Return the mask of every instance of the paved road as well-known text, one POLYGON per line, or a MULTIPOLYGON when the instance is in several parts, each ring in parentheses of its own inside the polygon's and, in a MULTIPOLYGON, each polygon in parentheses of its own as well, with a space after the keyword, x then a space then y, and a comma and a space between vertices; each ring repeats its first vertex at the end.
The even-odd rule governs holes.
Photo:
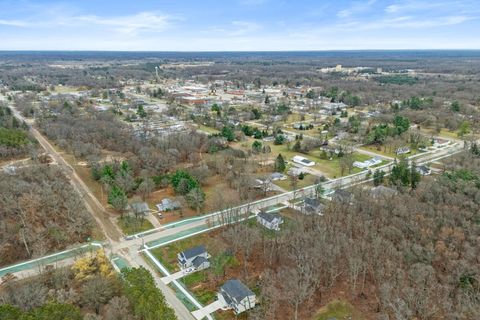
MULTIPOLYGON (((79 177, 75 171, 41 134, 38 130, 30 125, 30 132, 39 142, 48 154, 60 165, 64 168, 66 173, 70 178, 75 188, 82 196, 88 209, 106 235, 107 241, 105 246, 107 253, 121 253, 133 267, 142 266, 151 271, 157 285, 162 291, 167 301, 174 309, 179 319, 193 319, 192 315, 181 301, 176 297, 174 292, 163 283, 159 274, 141 257, 141 247, 143 243, 152 242, 163 245, 168 242, 173 242, 199 232, 203 232, 213 225, 221 225, 234 222, 245 217, 249 213, 275 206, 305 196, 314 195, 316 186, 312 186, 252 202, 247 204, 164 226, 158 227, 147 232, 137 234, 133 240, 121 239, 121 233, 111 220, 108 213, 79 177)), ((418 165, 439 160, 462 151, 463 147, 459 142, 448 147, 431 152, 414 156, 418 165)), ((367 170, 362 172, 345 177, 330 180, 321 185, 326 189, 344 188, 367 180, 367 170)), ((393 165, 392 163, 375 168, 374 170, 380 170, 389 171, 393 165)), ((19 119, 25 120, 16 110, 11 108, 19 119)))
MULTIPOLYGON (((50 155, 56 163, 63 167, 65 172, 70 179, 75 189, 81 194, 86 206, 104 233, 107 237, 109 241, 116 242, 121 238, 121 233, 116 225, 108 218, 111 218, 102 205, 80 178, 75 171, 65 160, 60 154, 40 132, 30 124, 29 129, 30 134, 36 139, 44 149, 46 153, 50 155)), ((31 122, 23 117, 13 106, 10 106, 15 116, 23 121, 27 123, 31 122)))
MULTIPOLYGON (((175 295, 172 290, 165 285, 160 279, 158 274, 140 255, 137 251, 138 244, 134 243, 130 244, 122 240, 122 235, 117 226, 111 221, 108 213, 102 205, 80 178, 75 171, 55 149, 43 136, 37 129, 30 125, 30 132, 37 140, 44 149, 46 153, 50 155, 58 164, 65 168, 65 172, 70 179, 75 189, 82 195, 85 205, 90 212, 105 235, 109 244, 106 247, 108 253, 112 254, 118 250, 125 249, 129 253, 126 257, 133 267, 143 266, 152 273, 157 285, 162 291, 167 301, 174 309, 179 319, 193 319, 192 315, 184 305, 175 295)), ((16 117, 26 122, 32 122, 25 119, 14 107, 10 107, 16 117)))

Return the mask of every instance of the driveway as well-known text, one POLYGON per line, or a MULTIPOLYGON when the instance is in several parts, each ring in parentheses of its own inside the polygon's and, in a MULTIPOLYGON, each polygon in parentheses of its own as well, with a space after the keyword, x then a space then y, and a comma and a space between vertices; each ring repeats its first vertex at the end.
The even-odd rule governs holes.
POLYGON ((186 276, 195 272, 196 271, 192 268, 187 268, 189 269, 181 270, 175 273, 161 278, 161 281, 165 283, 165 284, 169 284, 171 282, 175 280, 181 279, 182 277, 186 276))
POLYGON ((227 308, 228 307, 219 300, 216 301, 204 307, 203 308, 192 312, 192 314, 196 319, 200 320, 214 312, 221 309, 227 308))

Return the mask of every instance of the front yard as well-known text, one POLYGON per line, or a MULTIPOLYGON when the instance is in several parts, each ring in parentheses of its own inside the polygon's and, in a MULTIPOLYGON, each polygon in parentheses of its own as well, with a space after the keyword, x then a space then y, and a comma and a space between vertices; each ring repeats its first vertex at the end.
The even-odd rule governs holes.
MULTIPOLYGON (((179 280, 196 298, 203 305, 207 305, 213 302, 217 299, 217 293, 219 289, 227 280, 235 278, 240 280, 258 295, 260 290, 258 286, 259 278, 265 267, 264 261, 262 259, 262 248, 255 246, 246 264, 244 263, 243 256, 240 251, 234 252, 234 248, 235 244, 231 242, 231 239, 225 235, 225 229, 222 228, 181 240, 168 245, 151 250, 151 252, 172 274, 180 270, 177 261, 177 254, 185 250, 196 246, 203 245, 211 256, 209 260, 211 266, 207 269, 193 273, 179 280), (249 269, 247 274, 245 268, 249 269)), ((246 224, 247 228, 258 228, 259 234, 269 238, 275 236, 275 232, 267 229, 257 223, 255 219, 250 219, 246 224)), ((215 319, 248 319, 248 311, 236 317, 231 311, 219 311, 215 313, 215 319)), ((285 221, 282 227, 282 231, 292 226, 293 221, 289 218, 284 217, 285 221)), ((286 211, 294 211, 290 209, 283 209, 286 211)))

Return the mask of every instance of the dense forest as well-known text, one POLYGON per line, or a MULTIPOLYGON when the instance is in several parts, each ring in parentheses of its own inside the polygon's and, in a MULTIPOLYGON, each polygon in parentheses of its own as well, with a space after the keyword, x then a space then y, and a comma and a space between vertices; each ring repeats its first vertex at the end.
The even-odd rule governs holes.
POLYGON ((228 227, 224 235, 232 249, 245 263, 244 277, 248 281, 255 275, 253 261, 261 254, 262 270, 267 269, 261 275, 261 303, 256 315, 260 319, 303 319, 311 316, 310 303, 326 303, 337 296, 339 291, 346 290, 347 299, 375 319, 476 319, 480 317, 480 259, 480 157, 466 152, 447 165, 448 171, 437 178, 424 180, 414 189, 402 186, 396 195, 374 198, 364 189, 354 190, 354 199, 351 203, 335 201, 329 204, 323 216, 298 216, 294 226, 285 233, 271 237, 261 236, 257 231, 242 223, 228 227))
POLYGON ((18 168, 11 175, 0 171, 0 265, 7 265, 13 262, 43 255, 52 251, 57 251, 73 244, 85 242, 87 238, 91 236, 93 225, 92 220, 82 201, 60 169, 56 167, 47 165, 34 164, 28 167, 18 168))
POLYGON ((102 250, 79 257, 71 267, 49 269, 38 276, 24 280, 6 279, 0 286, 0 319, 5 320, 130 320, 140 320, 155 319, 172 320, 176 319, 174 312, 165 302, 164 296, 155 285, 152 275, 145 268, 131 269, 123 269, 121 274, 116 273, 102 250))
POLYGON ((30 150, 34 148, 34 139, 30 137, 27 131, 28 128, 26 124, 21 122, 15 117, 14 117, 10 108, 0 105, 0 160, 4 159, 8 159, 16 157, 25 156, 30 150))

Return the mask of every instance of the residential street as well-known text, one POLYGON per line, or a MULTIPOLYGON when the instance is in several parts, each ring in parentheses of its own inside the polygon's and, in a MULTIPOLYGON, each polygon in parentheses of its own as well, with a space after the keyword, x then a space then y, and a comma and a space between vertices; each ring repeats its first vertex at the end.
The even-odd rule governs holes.
MULTIPOLYGON (((167 281, 140 255, 146 249, 141 247, 148 242, 148 249, 176 241, 200 232, 205 232, 212 226, 216 226, 237 221, 225 219, 228 215, 234 212, 239 215, 243 215, 280 204, 301 197, 315 194, 315 186, 309 186, 302 189, 284 193, 264 199, 259 200, 233 208, 185 220, 184 222, 167 226, 158 226, 152 230, 134 235, 132 240, 124 239, 118 227, 113 223, 110 215, 77 174, 74 170, 46 139, 42 135, 38 130, 30 125, 30 131, 49 155, 63 168, 77 191, 81 194, 86 206, 107 238, 104 246, 108 254, 121 253, 133 267, 142 266, 151 271, 157 285, 162 291, 168 302, 174 309, 180 319, 193 319, 192 314, 165 283, 178 279, 178 275, 168 277, 167 281)), ((457 142, 446 148, 429 153, 422 154, 415 156, 418 165, 448 157, 463 150, 462 144, 457 142)), ((366 170, 359 173, 337 179, 333 179, 323 183, 323 188, 327 189, 344 188, 364 181, 368 178, 366 170)), ((219 307, 216 303, 194 313, 197 320, 204 313, 219 307)), ((390 171, 391 163, 375 168, 379 170, 390 171)), ((66 265, 73 262, 69 259, 58 263, 58 265, 66 265)), ((22 271, 22 275, 30 275, 36 273, 31 271, 22 271)), ((16 116, 20 119, 24 118, 12 107, 16 116)))

